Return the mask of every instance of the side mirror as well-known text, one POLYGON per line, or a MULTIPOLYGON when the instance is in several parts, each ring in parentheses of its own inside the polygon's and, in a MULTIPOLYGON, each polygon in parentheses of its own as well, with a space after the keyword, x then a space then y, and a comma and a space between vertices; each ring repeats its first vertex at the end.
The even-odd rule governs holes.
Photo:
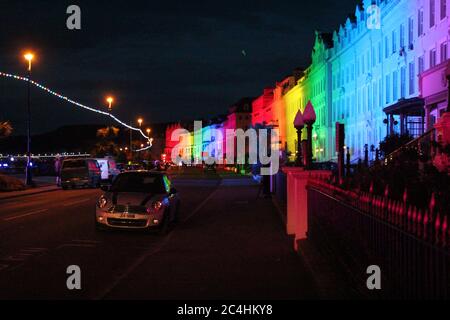
POLYGON ((172 187, 173 188, 171 188, 169 193, 172 195, 177 194, 177 190, 176 189, 172 187))
POLYGON ((101 188, 102 191, 109 192, 111 188, 111 186, 109 185, 102 185, 101 188))

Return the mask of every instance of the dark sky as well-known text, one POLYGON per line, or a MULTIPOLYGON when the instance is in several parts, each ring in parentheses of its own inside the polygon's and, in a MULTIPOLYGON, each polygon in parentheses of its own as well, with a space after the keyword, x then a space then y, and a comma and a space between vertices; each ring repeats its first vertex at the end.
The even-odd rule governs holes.
MULTIPOLYGON (((265 86, 270 86, 292 72, 293 67, 308 66, 314 38, 314 30, 329 31, 336 29, 355 8, 358 0, 273 0, 241 1, 221 0, 198 1, 194 0, 174 1, 78 1, 70 0, 40 1, 0 0, 0 71, 25 75, 25 63, 22 57, 23 49, 32 48, 38 57, 33 66, 33 79, 88 106, 105 106, 104 98, 109 92, 116 97, 115 114, 128 121, 142 115, 147 122, 162 122, 207 117, 226 112, 229 105, 243 96, 259 96, 265 86), (66 27, 66 8, 72 4, 80 5, 82 14, 82 31, 69 31, 66 27)), ((63 102, 36 89, 32 91, 33 132, 47 131, 66 124, 85 123, 102 123, 104 118, 63 102)), ((0 78, 0 119, 10 119, 18 135, 25 129, 26 84, 0 78)))

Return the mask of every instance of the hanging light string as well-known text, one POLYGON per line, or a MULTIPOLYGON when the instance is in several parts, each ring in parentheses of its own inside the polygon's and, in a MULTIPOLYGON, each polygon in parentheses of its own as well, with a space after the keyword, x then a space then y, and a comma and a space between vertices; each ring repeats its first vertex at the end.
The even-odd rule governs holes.
MULTIPOLYGON (((72 100, 67 97, 55 92, 48 88, 32 80, 30 81, 28 78, 11 74, 5 73, 0 71, 0 77, 11 78, 17 80, 28 82, 38 88, 54 96, 67 102, 87 110, 98 113, 103 115, 108 116, 118 123, 125 127, 135 131, 138 131, 145 139, 150 140, 150 138, 144 134, 144 132, 139 128, 134 127, 129 125, 122 121, 112 114, 107 112, 84 105, 78 102, 72 100)), ((149 147, 135 151, 142 151, 147 149, 151 147, 151 144, 149 147)))

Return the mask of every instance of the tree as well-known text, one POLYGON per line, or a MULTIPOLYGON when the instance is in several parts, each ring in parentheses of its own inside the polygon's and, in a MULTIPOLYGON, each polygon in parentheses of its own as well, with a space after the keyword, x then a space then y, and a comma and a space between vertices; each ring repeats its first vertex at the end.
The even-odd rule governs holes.
POLYGON ((100 138, 98 143, 96 144, 92 153, 97 157, 103 157, 107 155, 111 155, 111 156, 119 154, 119 149, 115 141, 119 133, 120 129, 111 126, 111 127, 102 128, 97 130, 97 137, 100 138))
POLYGON ((0 121, 0 138, 4 138, 12 134, 13 129, 11 125, 8 121, 0 121))
POLYGON ((386 137, 380 144, 380 150, 383 155, 386 156, 390 154, 406 144, 413 140, 413 137, 408 134, 398 135, 400 134, 394 134, 386 137))

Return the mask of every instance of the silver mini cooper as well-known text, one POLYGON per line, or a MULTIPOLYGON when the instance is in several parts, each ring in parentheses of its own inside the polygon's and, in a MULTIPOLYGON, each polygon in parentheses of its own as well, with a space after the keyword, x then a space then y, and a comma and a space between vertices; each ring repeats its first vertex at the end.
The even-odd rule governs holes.
POLYGON ((110 187, 103 187, 104 194, 99 199, 96 206, 96 211, 95 222, 97 230, 114 229, 149 229, 160 228, 164 233, 167 229, 167 225, 177 221, 180 205, 180 201, 176 190, 171 187, 171 182, 166 174, 161 172, 143 171, 132 171, 119 174, 110 187))

